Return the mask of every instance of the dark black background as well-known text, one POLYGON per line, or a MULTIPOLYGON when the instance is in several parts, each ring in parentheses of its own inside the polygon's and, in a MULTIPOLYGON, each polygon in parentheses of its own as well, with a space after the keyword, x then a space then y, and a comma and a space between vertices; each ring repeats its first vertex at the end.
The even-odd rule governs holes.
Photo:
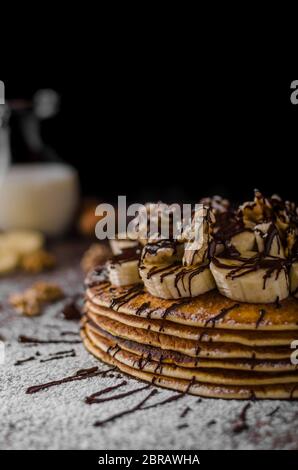
POLYGON ((115 202, 118 194, 126 194, 131 201, 157 200, 173 201, 194 201, 203 196, 218 193, 236 200, 251 199, 255 187, 267 194, 277 193, 286 198, 298 200, 297 170, 298 108, 290 103, 290 83, 298 78, 298 74, 285 63, 266 60, 266 56, 241 58, 236 55, 228 59, 223 51, 219 59, 204 61, 199 53, 195 55, 193 51, 179 50, 164 47, 159 52, 123 50, 107 59, 99 56, 89 69, 75 73, 58 72, 41 76, 29 71, 21 77, 16 74, 1 78, 5 81, 7 98, 31 97, 36 89, 47 87, 56 89, 62 96, 61 115, 44 125, 45 139, 55 146, 60 156, 72 163, 79 169, 84 193, 115 202))

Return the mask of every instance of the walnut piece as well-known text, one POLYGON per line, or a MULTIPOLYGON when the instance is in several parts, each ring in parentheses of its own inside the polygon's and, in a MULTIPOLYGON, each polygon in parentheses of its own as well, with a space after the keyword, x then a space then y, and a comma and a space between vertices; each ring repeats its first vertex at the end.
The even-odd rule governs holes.
POLYGON ((58 285, 45 282, 41 281, 41 282, 36 283, 31 287, 27 289, 22 293, 17 293, 10 296, 9 301, 12 306, 20 313, 26 316, 35 316, 41 313, 43 304, 55 301, 60 299, 64 297, 64 293, 58 285))
POLYGON ((38 273, 44 270, 53 268, 56 264, 56 260, 55 256, 48 252, 44 250, 38 250, 38 251, 28 254, 22 257, 20 265, 23 270, 27 272, 34 273, 38 273))
POLYGON ((104 264, 112 255, 110 248, 106 245, 102 243, 93 243, 89 248, 84 254, 81 261, 81 266, 84 272, 88 272, 96 266, 104 264))
POLYGON ((28 316, 35 316, 41 314, 41 302, 36 298, 35 293, 32 289, 29 289, 23 293, 17 294, 13 294, 9 299, 10 304, 14 307, 16 311, 23 315, 28 316))

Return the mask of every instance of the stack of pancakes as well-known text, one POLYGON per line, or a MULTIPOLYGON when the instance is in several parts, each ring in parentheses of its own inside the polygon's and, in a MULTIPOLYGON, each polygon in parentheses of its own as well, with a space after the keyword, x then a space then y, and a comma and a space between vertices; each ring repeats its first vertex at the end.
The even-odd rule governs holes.
POLYGON ((81 332, 84 345, 92 354, 106 363, 117 366, 121 371, 135 377, 163 387, 206 397, 216 397, 230 399, 291 399, 298 398, 298 376, 297 367, 291 357, 294 351, 292 342, 298 339, 298 317, 297 300, 291 297, 275 304, 260 304, 238 303, 223 296, 215 290, 191 299, 165 300, 155 297, 144 291, 144 286, 136 285, 129 287, 114 287, 95 270, 93 278, 89 276, 86 291, 86 301, 81 332))

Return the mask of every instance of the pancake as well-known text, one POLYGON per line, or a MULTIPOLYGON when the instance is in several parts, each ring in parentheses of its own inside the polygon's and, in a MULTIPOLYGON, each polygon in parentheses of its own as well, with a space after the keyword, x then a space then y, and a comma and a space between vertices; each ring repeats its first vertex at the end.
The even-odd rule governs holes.
POLYGON ((249 346, 288 346, 293 341, 298 339, 298 330, 286 331, 266 331, 228 330, 213 328, 202 328, 185 325, 166 320, 152 320, 134 315, 129 315, 118 312, 110 308, 100 306, 90 301, 86 301, 85 307, 87 311, 106 317, 134 328, 139 328, 169 335, 175 337, 204 342, 221 342, 236 343, 249 346))
POLYGON ((108 364, 116 366, 122 372, 141 380, 149 382, 162 387, 178 391, 184 393, 189 393, 195 395, 212 398, 237 399, 298 399, 298 383, 266 385, 258 386, 247 385, 237 386, 219 385, 207 383, 199 383, 194 379, 188 380, 169 377, 159 374, 146 372, 138 368, 131 367, 121 362, 111 355, 96 346, 87 336, 84 327, 81 332, 83 342, 87 350, 99 359, 108 364))
POLYGON ((214 358, 219 359, 235 358, 256 359, 289 359, 292 351, 289 347, 255 347, 253 348, 235 343, 207 343, 179 338, 138 328, 133 328, 129 326, 111 319, 88 312, 87 317, 92 320, 88 326, 96 332, 107 332, 115 337, 131 340, 142 344, 151 345, 162 349, 176 351, 194 357, 214 358))
POLYGON ((204 328, 212 328, 242 330, 281 331, 298 330, 298 300, 291 296, 283 301, 272 304, 261 304, 239 303, 225 297, 215 290, 191 299, 183 299, 178 301, 156 298, 147 293, 141 287, 119 288, 113 287, 107 282, 103 282, 87 289, 86 294, 87 299, 100 306, 111 308, 125 314, 138 316, 149 319, 166 320, 181 324, 204 328))
POLYGON ((90 325, 86 325, 87 321, 83 320, 81 324, 91 331, 92 334, 98 334, 115 343, 119 344, 121 348, 129 352, 131 352, 139 356, 139 358, 145 358, 149 357, 158 362, 163 361, 163 363, 167 363, 190 368, 198 367, 203 368, 218 368, 236 370, 250 370, 268 372, 275 372, 292 371, 298 369, 290 360, 268 360, 246 359, 220 359, 194 358, 181 353, 169 350, 163 350, 159 348, 147 345, 143 345, 132 341, 114 337, 106 332, 95 331, 90 329, 90 325))
POLYGON ((85 332, 90 341, 97 347, 122 363, 137 369, 152 373, 156 373, 170 377, 189 380, 193 378, 198 382, 226 385, 264 385, 288 383, 298 383, 298 371, 275 373, 268 373, 252 371, 242 371, 215 369, 187 368, 165 363, 161 360, 157 362, 150 358, 143 358, 126 350, 121 348, 117 343, 87 329, 86 327, 85 332))

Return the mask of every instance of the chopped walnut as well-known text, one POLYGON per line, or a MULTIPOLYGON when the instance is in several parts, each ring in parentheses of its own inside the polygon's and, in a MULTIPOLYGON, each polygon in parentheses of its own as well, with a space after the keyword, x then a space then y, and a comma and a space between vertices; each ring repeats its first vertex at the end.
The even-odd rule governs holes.
POLYGON ((28 272, 34 273, 38 273, 44 270, 53 268, 56 264, 56 260, 55 256, 48 252, 44 250, 38 250, 38 251, 25 255, 21 260, 21 268, 28 272))
POLYGON ((265 221, 270 220, 272 213, 272 207, 268 199, 264 198, 262 194, 257 190, 255 190, 255 196, 253 202, 247 202, 243 204, 243 205, 239 207, 240 213, 242 214, 245 227, 249 228, 253 228, 257 224, 261 223, 265 221))
POLYGON ((49 302, 53 301, 58 300, 64 297, 64 294, 62 290, 57 284, 53 284, 41 281, 34 284, 33 288, 36 292, 36 294, 39 300, 43 302, 49 302))
POLYGON ((98 243, 93 243, 85 253, 81 261, 81 266, 85 273, 97 266, 105 263, 112 255, 110 248, 107 245, 98 243))
POLYGON ((20 313, 27 316, 35 316, 40 314, 44 303, 52 302, 63 298, 64 294, 60 287, 58 285, 45 282, 38 282, 31 287, 27 289, 22 293, 12 294, 9 299, 10 304, 20 313))
POLYGON ((12 306, 21 314, 27 316, 35 316, 41 314, 41 303, 36 297, 36 295, 33 289, 29 289, 23 293, 18 294, 14 294, 10 297, 9 301, 12 306))

